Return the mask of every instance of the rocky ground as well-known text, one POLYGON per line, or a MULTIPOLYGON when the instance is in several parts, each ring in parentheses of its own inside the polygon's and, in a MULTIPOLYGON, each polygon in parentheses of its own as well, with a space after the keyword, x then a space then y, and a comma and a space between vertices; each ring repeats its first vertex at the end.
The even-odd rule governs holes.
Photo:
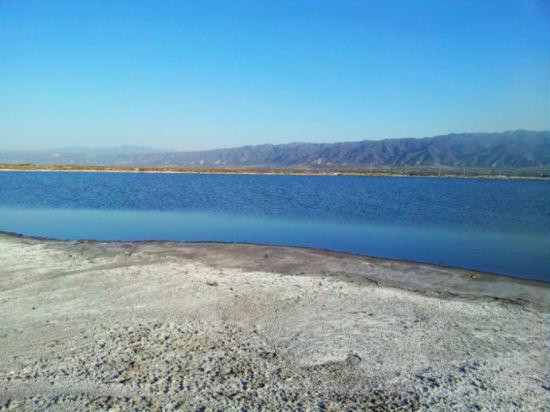
POLYGON ((339 410, 547 410, 550 400, 548 352, 549 296, 546 285, 461 270, 311 250, 248 245, 201 244, 64 242, 24 238, 2 233, 0 241, 0 410, 97 410, 115 408, 126 410, 339 410))

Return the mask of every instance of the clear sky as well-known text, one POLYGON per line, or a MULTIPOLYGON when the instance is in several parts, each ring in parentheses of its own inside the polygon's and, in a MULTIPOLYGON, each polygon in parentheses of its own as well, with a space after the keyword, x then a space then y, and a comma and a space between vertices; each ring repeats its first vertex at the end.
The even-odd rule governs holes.
POLYGON ((549 0, 432 0, 355 0, 143 1, 39 0, 0 0, 0 149, 24 149, 84 146, 143 145, 184 150, 297 141, 326 142, 398 137, 418 137, 464 131, 500 131, 519 128, 541 130, 549 129, 550 11, 549 0))

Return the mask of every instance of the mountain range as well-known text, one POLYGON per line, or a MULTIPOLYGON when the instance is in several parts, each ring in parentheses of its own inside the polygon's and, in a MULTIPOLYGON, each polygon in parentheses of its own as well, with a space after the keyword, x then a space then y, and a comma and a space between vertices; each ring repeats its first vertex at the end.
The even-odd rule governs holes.
POLYGON ((451 134, 422 138, 406 138, 334 143, 295 143, 275 145, 268 144, 201 151, 167 151, 138 146, 125 146, 95 149, 79 147, 40 151, 0 151, 0 163, 7 164, 119 166, 142 167, 221 168, 321 169, 345 169, 375 167, 433 166, 446 167, 490 168, 521 168, 548 167, 550 156, 550 131, 537 131, 518 130, 498 133, 469 133, 451 134))

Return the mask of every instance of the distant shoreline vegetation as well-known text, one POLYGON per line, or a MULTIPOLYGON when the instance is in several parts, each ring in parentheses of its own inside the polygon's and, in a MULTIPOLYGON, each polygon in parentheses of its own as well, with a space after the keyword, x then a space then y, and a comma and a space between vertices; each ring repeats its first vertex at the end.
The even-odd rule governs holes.
POLYGON ((37 165, 25 163, 26 164, 0 164, 0 171, 40 171, 93 172, 153 173, 209 174, 246 174, 269 175, 337 175, 360 176, 433 177, 474 178, 527 179, 540 179, 549 180, 549 169, 544 167, 532 168, 474 168, 439 166, 419 166, 409 167, 405 166, 393 167, 373 167, 356 169, 288 169, 246 168, 189 168, 167 167, 124 167, 80 165, 37 165))

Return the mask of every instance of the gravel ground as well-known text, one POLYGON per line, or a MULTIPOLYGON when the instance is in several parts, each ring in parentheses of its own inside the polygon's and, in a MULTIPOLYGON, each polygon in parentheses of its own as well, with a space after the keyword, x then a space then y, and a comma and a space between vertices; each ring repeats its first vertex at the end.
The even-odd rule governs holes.
POLYGON ((0 234, 0 410, 176 410, 414 410, 547 410, 550 403, 549 370, 549 290, 546 285, 468 271, 311 250, 248 245, 201 244, 61 242, 0 234))

